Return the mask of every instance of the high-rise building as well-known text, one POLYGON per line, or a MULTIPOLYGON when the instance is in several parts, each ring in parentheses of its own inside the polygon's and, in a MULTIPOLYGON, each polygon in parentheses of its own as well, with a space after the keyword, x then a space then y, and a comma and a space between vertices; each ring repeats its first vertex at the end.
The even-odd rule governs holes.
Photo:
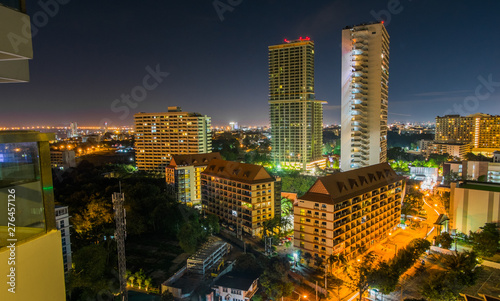
POLYGON ((64 266, 64 272, 68 273, 72 266, 72 257, 70 237, 70 228, 68 206, 56 206, 55 209, 56 228, 60 231, 61 234, 62 250, 64 266))
POLYGON ((494 151, 500 150, 500 116, 494 116, 487 114, 477 113, 462 117, 459 115, 447 115, 442 117, 438 116, 436 118, 436 130, 435 139, 437 142, 448 143, 467 143, 471 145, 472 152, 484 154, 488 156, 493 156, 494 151))
POLYGON ((72 139, 73 137, 77 137, 79 136, 78 131, 78 127, 77 122, 71 122, 70 125, 70 135, 69 135, 72 139))
MULTIPOLYGON (((0 205, 3 209, 0 218, 0 270, 4 272, 5 280, 0 282, 0 300, 48 300, 60 301, 65 300, 65 289, 61 234, 56 228, 55 220, 54 197, 51 169, 49 141, 55 139, 55 135, 29 131, 19 132, 0 132, 0 205)), ((1 24, 4 19, 0 19, 1 24)))
POLYGON ((343 29, 342 34, 342 70, 341 79, 342 91, 341 120, 342 124, 341 133, 341 169, 346 171, 387 161, 387 122, 388 100, 389 60, 389 36, 382 22, 372 24, 364 24, 343 29))
POLYGON ((294 246, 302 250, 303 254, 308 253, 314 258, 319 257, 325 260, 331 255, 341 253, 351 260, 375 243, 379 241, 395 230, 400 222, 401 210, 401 203, 404 196, 404 178, 397 175, 386 162, 370 166, 319 178, 306 194, 299 198, 298 205, 294 206, 294 246))
POLYGON ((314 43, 307 37, 292 41, 285 40, 283 44, 269 46, 269 96, 272 145, 271 157, 274 164, 283 168, 297 169, 304 170, 312 167, 316 164, 322 167, 326 165, 326 160, 322 160, 322 142, 323 110, 322 105, 327 102, 315 100, 314 83, 314 43))
POLYGON ((222 223, 226 223, 234 227, 238 234, 244 232, 253 235, 261 235, 263 228, 263 222, 271 219, 282 214, 275 209, 281 205, 280 193, 278 191, 281 187, 281 179, 272 177, 262 166, 258 165, 250 164, 214 159, 209 162, 207 168, 201 173, 202 189, 202 206, 205 213, 217 215, 222 223))
POLYGON ((212 149, 211 124, 211 117, 197 113, 183 112, 180 107, 169 107, 168 112, 158 113, 138 113, 134 115, 135 123, 135 149, 136 163, 139 170, 159 173, 164 174, 166 168, 174 154, 187 154, 210 153, 212 149))
POLYGON ((173 155, 172 159, 166 169, 166 180, 168 193, 174 197, 179 202, 184 203, 190 206, 201 202, 201 173, 212 159, 222 159, 219 152, 215 152, 213 153, 183 155, 173 155))

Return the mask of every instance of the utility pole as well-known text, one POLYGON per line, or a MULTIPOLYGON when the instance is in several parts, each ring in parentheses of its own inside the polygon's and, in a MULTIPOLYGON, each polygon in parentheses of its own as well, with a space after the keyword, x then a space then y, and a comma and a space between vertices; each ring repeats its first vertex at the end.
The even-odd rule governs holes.
POLYGON ((316 301, 318 301, 318 281, 316 281, 316 288, 315 286, 316 294, 316 301))
POLYGON ((124 195, 121 191, 121 182, 120 184, 120 193, 114 193, 112 197, 113 207, 115 215, 116 230, 115 231, 115 237, 117 244, 119 278, 121 299, 123 301, 128 301, 128 295, 126 286, 126 263, 125 250, 126 228, 126 213, 124 207, 124 195))

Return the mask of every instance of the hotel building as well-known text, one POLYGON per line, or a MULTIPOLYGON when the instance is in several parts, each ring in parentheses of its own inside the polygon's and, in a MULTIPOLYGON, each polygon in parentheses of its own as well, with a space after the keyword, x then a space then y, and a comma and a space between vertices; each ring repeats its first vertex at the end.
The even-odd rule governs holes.
POLYGON ((404 196, 404 178, 397 175, 387 163, 381 163, 375 165, 319 178, 306 194, 299 198, 298 203, 294 208, 294 246, 304 252, 325 259, 332 254, 342 253, 349 259, 354 258, 363 251, 395 230, 400 222, 401 210, 401 203, 404 196))
POLYGON ((215 153, 182 155, 173 155, 169 165, 166 168, 166 180, 169 194, 175 197, 177 201, 191 206, 201 202, 201 173, 212 159, 222 159, 219 152, 213 152, 215 153))
POLYGON ((387 161, 387 124, 389 69, 389 36, 383 23, 374 23, 345 28, 342 32, 342 62, 341 85, 342 89, 341 102, 341 141, 342 145, 341 154, 341 170, 346 171, 387 161))
POLYGON ((139 170, 164 174, 166 168, 174 154, 187 154, 210 153, 212 149, 211 124, 211 117, 197 113, 183 112, 180 107, 169 107, 168 112, 158 113, 139 113, 134 115, 135 125, 135 149, 136 163, 139 170))
POLYGON ((280 198, 281 178, 276 179, 269 174, 262 166, 215 159, 210 161, 207 168, 201 173, 202 189, 202 206, 205 213, 217 215, 221 222, 233 225, 235 229, 238 229, 238 233, 243 232, 253 235, 261 235, 263 222, 272 219, 276 216, 280 216, 281 199, 280 198))
POLYGON ((322 159, 322 142, 323 110, 322 105, 327 102, 315 100, 314 83, 314 42, 307 37, 292 41, 285 40, 283 44, 269 46, 269 93, 271 136, 271 158, 274 164, 283 168, 303 170, 310 169, 317 166, 322 168, 326 167, 326 159, 322 159))
POLYGON ((494 116, 480 113, 476 113, 463 117, 459 115, 448 115, 441 117, 440 116, 436 117, 436 130, 435 139, 437 142, 456 143, 458 142, 470 144, 473 153, 481 153, 491 157, 496 150, 500 150, 500 116, 494 116))

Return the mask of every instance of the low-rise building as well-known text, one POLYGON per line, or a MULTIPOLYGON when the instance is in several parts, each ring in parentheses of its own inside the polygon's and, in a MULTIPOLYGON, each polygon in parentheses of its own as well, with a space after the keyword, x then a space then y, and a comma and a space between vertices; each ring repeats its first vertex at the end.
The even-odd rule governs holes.
POLYGON ((235 162, 217 159, 213 159, 201 174, 202 188, 202 206, 205 213, 209 214, 213 214, 219 217, 220 221, 234 226, 238 233, 245 232, 252 235, 261 235, 263 222, 272 219, 276 216, 280 216, 280 211, 281 201, 280 197, 281 189, 281 179, 272 177, 262 166, 258 165, 235 162))
POLYGON ((500 163, 484 161, 464 161, 460 162, 443 162, 443 183, 454 180, 473 181, 500 183, 500 163))
POLYGON ((229 272, 221 277, 215 281, 213 288, 218 301, 247 301, 251 299, 258 289, 257 282, 258 284, 258 280, 251 277, 247 277, 240 273, 229 272))
POLYGON ((221 159, 220 153, 215 152, 213 153, 194 154, 176 155, 172 155, 172 159, 167 167, 165 172, 167 185, 169 194, 176 198, 177 201, 184 203, 188 205, 193 205, 201 202, 201 173, 212 159, 221 159))
POLYGON ((73 150, 66 150, 62 151, 52 150, 50 151, 51 163, 52 168, 67 169, 72 167, 76 167, 76 158, 75 151, 73 150))
POLYGON ((468 143, 442 143, 434 142, 427 145, 427 149, 422 151, 427 157, 431 154, 440 154, 438 155, 448 154, 451 156, 458 158, 462 160, 465 159, 465 155, 471 151, 471 145, 468 143))
POLYGON ((494 183, 489 183, 470 181, 465 181, 457 183, 451 183, 450 206, 450 228, 455 229, 459 232, 467 234, 471 231, 475 232, 486 223, 496 223, 500 225, 500 184, 494 183))
POLYGON ((319 178, 306 194, 299 198, 298 203, 294 208, 294 246, 303 252, 325 259, 332 254, 343 253, 347 258, 352 259, 365 249, 382 239, 395 230, 400 222, 401 210, 401 203, 404 196, 404 178, 397 175, 393 169, 385 162, 371 166, 335 174, 319 178))

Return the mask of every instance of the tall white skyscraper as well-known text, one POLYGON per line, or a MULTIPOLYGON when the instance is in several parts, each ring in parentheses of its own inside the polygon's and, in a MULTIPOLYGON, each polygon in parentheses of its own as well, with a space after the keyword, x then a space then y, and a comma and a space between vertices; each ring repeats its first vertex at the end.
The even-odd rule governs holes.
POLYGON ((342 34, 342 105, 341 120, 342 124, 341 133, 341 170, 346 171, 387 161, 387 122, 388 100, 389 60, 389 36, 382 22, 372 24, 364 24, 343 29, 342 34))

